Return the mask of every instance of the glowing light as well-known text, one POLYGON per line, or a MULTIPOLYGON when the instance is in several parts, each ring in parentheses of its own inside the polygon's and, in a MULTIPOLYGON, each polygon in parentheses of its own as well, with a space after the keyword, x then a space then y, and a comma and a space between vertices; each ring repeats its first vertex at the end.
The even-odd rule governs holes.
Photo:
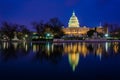
POLYGON ((118 53, 119 48, 118 43, 119 42, 115 42, 113 48, 115 53, 118 53))
POLYGON ((3 49, 9 48, 8 47, 8 42, 3 42, 3 49))
POLYGON ((54 44, 52 44, 52 53, 54 50, 54 44))
POLYGON ((15 41, 13 44, 14 49, 16 50, 18 45, 17 41, 16 43, 15 41))
POLYGON ((46 51, 49 56, 50 54, 50 43, 47 43, 46 46, 46 51))
POLYGON ((26 52, 28 49, 28 45, 26 43, 25 48, 26 52))
POLYGON ((87 52, 87 48, 85 44, 86 43, 83 43, 82 47, 81 51, 82 49, 82 53, 84 57, 86 57, 88 50, 87 52))
POLYGON ((50 34, 48 32, 46 36, 50 36, 50 34))
POLYGON ((105 33, 105 37, 108 37, 110 35, 106 34, 105 33))
POLYGON ((36 52, 37 50, 35 43, 33 46, 33 52, 36 52))
POLYGON ((75 69, 77 66, 79 62, 79 53, 69 53, 68 55, 69 59, 69 62, 72 67, 72 70, 75 71, 75 69))
POLYGON ((79 27, 79 23, 78 19, 75 14, 75 12, 73 12, 72 16, 69 21, 68 25, 70 26, 68 27, 79 27))
POLYGON ((26 33, 25 37, 27 38, 28 36, 26 33))
POLYGON ((106 42, 105 45, 106 52, 108 52, 108 42, 106 42))
POLYGON ((100 61, 102 57, 102 51, 103 51, 101 46, 100 45, 99 43, 98 45, 98 49, 97 47, 96 54, 100 57, 100 61))

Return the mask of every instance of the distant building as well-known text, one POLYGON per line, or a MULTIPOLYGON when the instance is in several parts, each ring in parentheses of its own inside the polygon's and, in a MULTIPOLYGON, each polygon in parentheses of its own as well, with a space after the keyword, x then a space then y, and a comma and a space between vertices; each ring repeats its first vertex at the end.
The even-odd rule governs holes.
POLYGON ((65 35, 70 36, 75 36, 79 37, 80 36, 87 35, 87 32, 90 30, 95 30, 99 33, 101 33, 105 34, 106 32, 104 28, 100 25, 100 26, 94 28, 90 28, 85 26, 81 27, 78 19, 75 14, 75 12, 73 12, 68 24, 68 27, 67 28, 63 28, 63 30, 65 34, 65 35))

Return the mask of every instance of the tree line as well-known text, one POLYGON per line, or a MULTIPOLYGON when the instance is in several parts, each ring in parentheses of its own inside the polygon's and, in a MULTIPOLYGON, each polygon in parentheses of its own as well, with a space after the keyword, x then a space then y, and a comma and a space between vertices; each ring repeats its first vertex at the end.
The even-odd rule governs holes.
MULTIPOLYGON (((55 38, 59 38, 64 35, 64 31, 63 33, 62 28, 63 25, 59 19, 57 18, 52 18, 47 22, 45 22, 41 20, 40 22, 35 22, 35 21, 30 24, 34 27, 32 28, 35 29, 36 33, 38 33, 39 36, 43 36, 47 33, 49 33, 53 34, 55 38)), ((16 32, 18 38, 21 39, 23 39, 23 37, 29 37, 29 39, 32 34, 34 32, 29 29, 28 28, 26 25, 14 24, 10 23, 5 21, 6 22, 2 22, 0 28, 0 37, 3 38, 5 34, 5 36, 7 36, 11 41, 12 37, 13 39, 16 32)))

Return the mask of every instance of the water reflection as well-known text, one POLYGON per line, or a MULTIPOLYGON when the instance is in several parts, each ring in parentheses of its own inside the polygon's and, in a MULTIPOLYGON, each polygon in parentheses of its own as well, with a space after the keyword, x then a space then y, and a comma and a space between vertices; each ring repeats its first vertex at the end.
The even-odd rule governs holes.
POLYGON ((40 43, 42 44, 34 43, 32 45, 33 53, 35 53, 35 58, 33 59, 38 60, 41 62, 43 62, 44 59, 53 63, 54 64, 56 64, 61 60, 63 47, 61 46, 63 45, 58 45, 51 43, 47 42, 49 43, 40 43))
POLYGON ((64 44, 64 53, 67 53, 68 54, 69 62, 72 67, 72 70, 75 71, 75 69, 77 66, 79 62, 79 56, 82 55, 85 57, 87 57, 85 56, 89 53, 88 52, 87 48, 86 43, 70 43, 68 44, 64 44))
POLYGON ((18 46, 18 42, 12 42, 12 43, 14 50, 17 50, 18 46))
POLYGON ((113 44, 113 48, 115 53, 118 53, 119 49, 119 43, 118 42, 114 42, 113 44))
POLYGON ((8 49, 8 47, 9 43, 7 42, 3 42, 2 45, 3 49, 8 49))
POLYGON ((80 60, 80 57, 87 58, 87 56, 92 55, 90 54, 94 55, 94 56, 99 58, 99 60, 103 60, 101 59, 104 58, 108 57, 112 55, 115 55, 120 53, 120 48, 119 50, 120 44, 120 43, 116 42, 111 42, 113 43, 108 42, 102 43, 87 43, 83 42, 75 43, 49 43, 51 42, 43 43, 30 43, 24 42, 20 43, 14 42, 11 43, 7 42, 4 42, 0 43, 0 59, 3 61, 8 61, 12 59, 17 59, 23 57, 29 57, 32 53, 33 60, 43 62, 45 60, 49 62, 52 62, 54 64, 58 64, 61 60, 62 62, 62 57, 64 56, 68 56, 68 62, 71 67, 71 68, 74 72, 77 67, 80 60))
POLYGON ((22 45, 22 43, 14 42, 9 43, 11 42, 3 42, 1 43, 0 44, 1 48, 0 49, 0 60, 3 61, 16 60, 17 58, 21 58, 23 56, 27 56, 25 55, 29 54, 30 50, 30 47, 28 43, 24 43, 24 41, 22 45), (29 46, 29 47, 28 48, 28 46, 29 46))
POLYGON ((28 46, 27 42, 24 41, 23 44, 24 49, 25 47, 25 51, 28 51, 28 46))
POLYGON ((69 61, 69 62, 71 66, 73 71, 75 71, 75 69, 77 66, 79 62, 79 53, 70 53, 69 55, 68 53, 69 61))

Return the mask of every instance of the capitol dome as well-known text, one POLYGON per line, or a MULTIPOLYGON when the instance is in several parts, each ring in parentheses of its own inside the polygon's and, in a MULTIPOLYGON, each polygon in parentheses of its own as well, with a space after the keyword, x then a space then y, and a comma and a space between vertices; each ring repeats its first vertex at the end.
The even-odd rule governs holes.
POLYGON ((72 14, 72 16, 69 21, 68 26, 69 27, 79 27, 79 22, 77 17, 76 16, 74 11, 72 14))

